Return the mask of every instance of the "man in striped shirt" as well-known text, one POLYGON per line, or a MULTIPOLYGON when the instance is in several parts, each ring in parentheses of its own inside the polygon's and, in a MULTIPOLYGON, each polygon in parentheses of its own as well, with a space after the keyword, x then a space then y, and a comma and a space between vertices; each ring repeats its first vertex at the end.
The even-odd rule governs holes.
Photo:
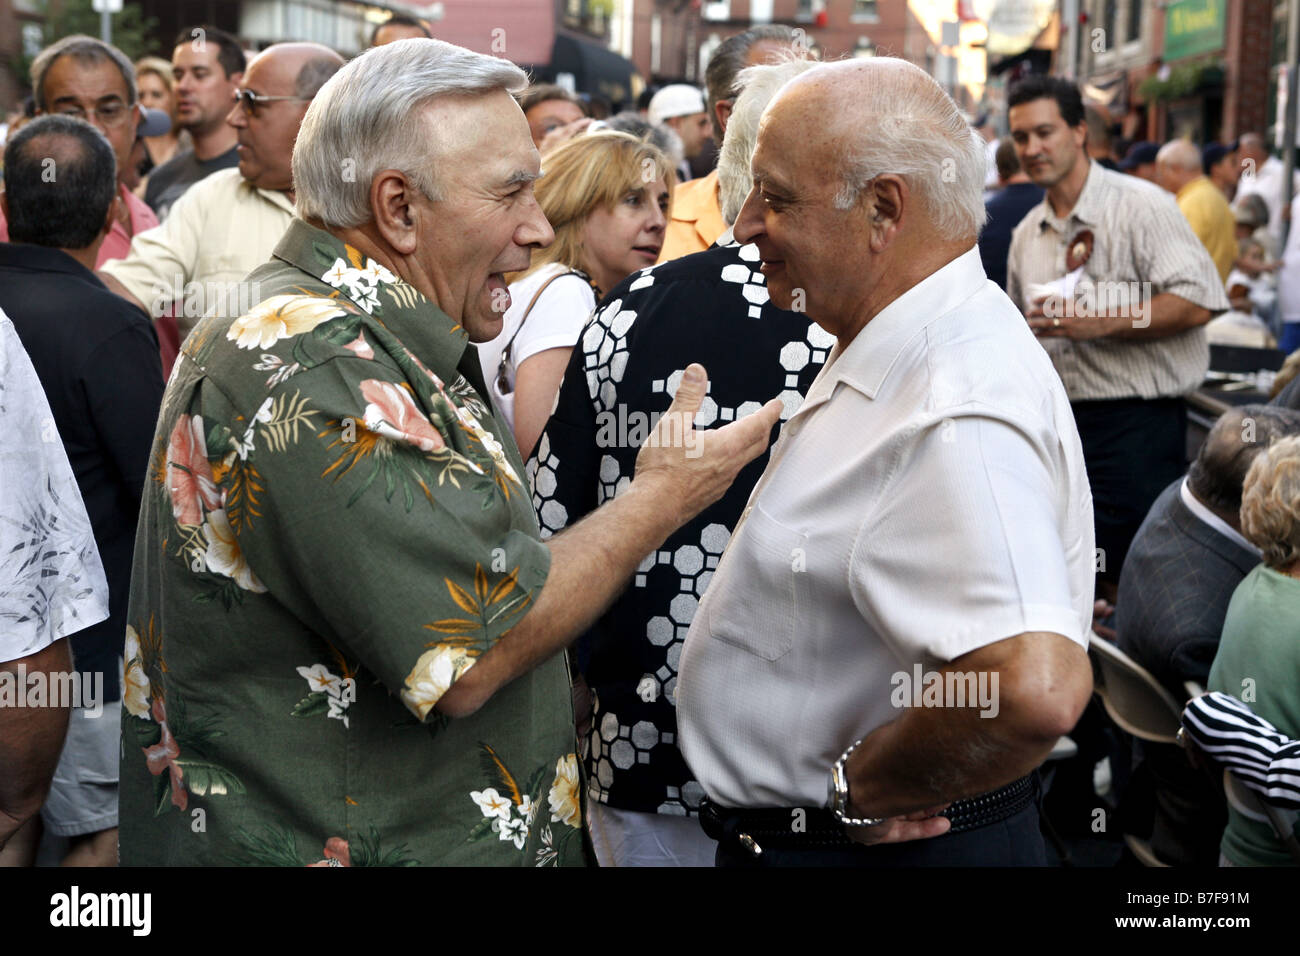
POLYGON ((1009 256, 1007 290, 1051 357, 1073 406, 1093 492, 1098 550, 1099 595, 1111 598, 1131 539, 1158 493, 1185 470, 1185 412, 1181 397, 1201 384, 1209 362, 1203 324, 1229 307, 1216 267, 1170 196, 1154 185, 1101 168, 1086 153, 1087 128, 1079 88, 1064 79, 1034 75, 1015 85, 1009 93, 1009 125, 1021 164, 1031 180, 1048 191, 1042 204, 1029 212, 1014 232, 1009 256))

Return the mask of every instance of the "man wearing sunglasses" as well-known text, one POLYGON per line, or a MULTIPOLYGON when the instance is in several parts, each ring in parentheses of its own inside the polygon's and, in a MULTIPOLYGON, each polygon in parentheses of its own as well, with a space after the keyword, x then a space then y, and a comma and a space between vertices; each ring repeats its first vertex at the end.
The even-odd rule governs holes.
MULTIPOLYGON (((74 35, 66 37, 42 51, 33 62, 31 72, 37 114, 63 114, 86 120, 100 130, 112 146, 116 159, 119 201, 116 208, 115 221, 98 254, 97 264, 125 256, 133 236, 159 224, 153 212, 123 184, 123 177, 131 172, 129 158, 145 117, 138 101, 132 63, 117 48, 87 36, 74 35)), ((9 240, 7 223, 0 213, 0 243, 9 240)), ((160 131, 146 129, 143 135, 155 135, 160 131)))
POLYGON ((245 276, 268 258, 294 214, 294 190, 290 165, 294 141, 308 105, 324 82, 345 63, 341 56, 326 47, 309 43, 284 43, 271 46, 251 61, 235 94, 226 122, 237 131, 239 167, 217 171, 190 188, 173 206, 164 225, 136 238, 126 259, 107 265, 100 274, 108 287, 157 317, 175 303, 181 343, 203 315, 213 312, 236 317, 259 300, 256 290, 241 283, 245 276))

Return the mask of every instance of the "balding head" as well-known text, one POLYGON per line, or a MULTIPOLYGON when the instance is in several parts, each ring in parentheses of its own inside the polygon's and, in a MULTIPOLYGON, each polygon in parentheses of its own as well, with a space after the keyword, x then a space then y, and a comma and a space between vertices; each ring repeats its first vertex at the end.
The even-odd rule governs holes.
POLYGON ((1241 160, 1253 160, 1257 169, 1266 161, 1269 155, 1266 143, 1263 136, 1258 133, 1251 132, 1242 135, 1238 142, 1238 154, 1241 160))
POLYGON ((250 62, 243 78, 242 88, 249 93, 274 99, 249 104, 246 99, 237 104, 226 119, 238 131, 240 170, 245 179, 259 188, 286 191, 292 190, 291 158, 298 131, 309 104, 326 81, 345 64, 343 58, 327 47, 316 43, 278 43, 263 51, 250 62))
POLYGON ((752 162, 753 186, 733 225, 737 241, 757 244, 771 299, 777 307, 804 311, 845 345, 888 303, 972 247, 985 217, 982 192, 986 163, 983 142, 932 78, 910 63, 892 57, 819 64, 784 85, 763 114, 752 162))
POLYGON ((1200 151, 1188 140, 1174 140, 1161 147, 1156 156, 1156 181, 1163 188, 1172 193, 1176 193, 1189 183, 1202 175, 1202 161, 1200 151))
POLYGON ((834 153, 838 186, 836 201, 841 210, 851 207, 867 184, 879 175, 892 173, 904 178, 918 207, 942 240, 975 239, 985 218, 982 192, 987 162, 982 142, 941 87, 925 71, 900 58, 880 57, 821 64, 787 85, 772 104, 763 123, 777 120, 824 128, 823 146, 834 153))
POLYGON ((1245 478, 1255 457, 1275 439, 1300 433, 1300 412, 1273 405, 1247 405, 1228 409, 1218 418, 1189 469, 1188 480, 1190 489, 1196 498, 1234 527, 1239 527, 1238 515, 1245 478))

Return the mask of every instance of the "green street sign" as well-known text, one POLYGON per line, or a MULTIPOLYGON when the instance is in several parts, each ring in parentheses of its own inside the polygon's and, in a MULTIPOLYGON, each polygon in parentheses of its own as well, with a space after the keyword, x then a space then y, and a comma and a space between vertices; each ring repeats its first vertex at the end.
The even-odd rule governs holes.
POLYGON ((1224 44, 1226 17, 1226 0, 1177 0, 1166 8, 1163 58, 1166 62, 1221 49, 1224 44))

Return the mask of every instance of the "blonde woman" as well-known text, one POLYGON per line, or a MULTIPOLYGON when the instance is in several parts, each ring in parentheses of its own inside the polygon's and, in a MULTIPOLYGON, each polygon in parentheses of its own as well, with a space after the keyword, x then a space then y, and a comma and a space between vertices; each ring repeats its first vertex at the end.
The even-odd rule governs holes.
MULTIPOLYGON (((1289 739, 1300 738, 1300 435, 1277 439, 1252 462, 1244 483, 1240 513, 1242 534, 1260 550, 1262 562, 1239 583, 1228 606, 1220 645, 1209 675, 1208 688, 1249 701, 1251 709, 1289 739)), ((1221 844, 1221 861, 1233 865, 1285 865, 1294 863, 1267 823, 1255 822, 1229 807, 1229 820, 1221 844)))
POLYGON ((484 375, 499 410, 510 424, 522 456, 527 459, 548 420, 572 350, 598 300, 631 273, 654 265, 662 247, 674 178, 671 162, 657 148, 625 133, 602 131, 573 139, 544 156, 544 174, 535 187, 537 199, 556 235, 551 245, 534 253, 530 269, 510 276, 510 302, 498 338, 479 346, 484 375))
MULTIPOLYGON (((173 125, 165 135, 144 138, 148 161, 145 173, 169 160, 179 150, 179 137, 175 107, 175 85, 171 63, 159 57, 145 57, 135 63, 136 78, 139 100, 142 106, 166 113, 173 125)), ((143 195, 143 183, 139 189, 143 195)))

